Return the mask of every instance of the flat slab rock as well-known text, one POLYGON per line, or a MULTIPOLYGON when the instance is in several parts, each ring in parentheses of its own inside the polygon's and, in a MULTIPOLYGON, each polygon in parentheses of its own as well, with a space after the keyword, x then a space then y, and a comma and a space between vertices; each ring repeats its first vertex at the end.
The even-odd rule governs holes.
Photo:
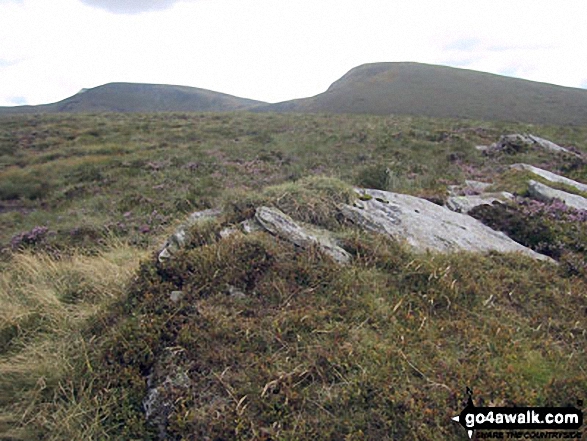
POLYGON ((336 244, 326 231, 315 228, 304 227, 297 223, 290 217, 277 209, 263 206, 256 209, 255 220, 265 229, 271 233, 304 249, 312 246, 316 246, 325 254, 331 256, 337 263, 348 263, 351 258, 350 254, 336 244))
POLYGON ((555 199, 560 199, 569 207, 579 210, 587 210, 587 199, 581 196, 573 194, 560 190, 554 189, 548 186, 533 180, 530 180, 528 190, 531 197, 544 202, 549 202, 555 199))
POLYGON ((461 250, 479 252, 495 251, 500 252, 517 252, 539 260, 553 261, 548 257, 537 253, 519 244, 500 232, 495 231, 470 216, 454 212, 423 199, 412 196, 371 189, 355 189, 361 195, 367 195, 356 202, 354 206, 348 205, 340 206, 343 215, 360 227, 392 237, 398 240, 405 240, 418 251, 452 252, 461 250))
POLYGON ((587 192, 587 185, 559 175, 551 172, 528 164, 524 164, 520 163, 511 165, 511 168, 524 171, 528 171, 547 180, 551 182, 558 183, 562 183, 570 186, 575 188, 580 191, 587 192))

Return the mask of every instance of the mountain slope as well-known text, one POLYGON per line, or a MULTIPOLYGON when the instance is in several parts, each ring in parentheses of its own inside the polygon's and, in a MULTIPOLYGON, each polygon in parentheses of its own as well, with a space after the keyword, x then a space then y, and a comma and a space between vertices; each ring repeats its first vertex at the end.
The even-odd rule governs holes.
POLYGON ((36 106, 0 107, 0 113, 45 113, 68 112, 166 112, 179 111, 183 112, 196 111, 233 111, 245 109, 263 103, 258 101, 246 99, 204 89, 184 86, 125 83, 111 83, 86 90, 59 102, 45 105, 36 106))
POLYGON ((415 63, 377 63, 362 65, 351 70, 330 86, 327 91, 314 97, 295 100, 259 107, 258 111, 371 114, 406 114, 442 117, 513 121, 549 124, 587 124, 587 90, 564 87, 456 68, 415 63))

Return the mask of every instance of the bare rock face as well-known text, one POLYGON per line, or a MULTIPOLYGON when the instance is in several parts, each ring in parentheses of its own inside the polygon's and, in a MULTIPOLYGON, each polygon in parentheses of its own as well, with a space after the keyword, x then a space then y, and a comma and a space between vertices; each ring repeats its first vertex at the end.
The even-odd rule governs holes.
POLYGON ((580 191, 587 192, 587 185, 562 176, 556 174, 546 170, 538 168, 528 164, 514 164, 510 167, 519 170, 528 171, 549 181, 555 183, 560 183, 568 185, 575 188, 580 191))
POLYGON ((255 218, 259 224, 269 232, 302 248, 308 248, 312 246, 316 246, 325 254, 329 256, 339 263, 348 263, 351 257, 345 250, 338 246, 326 231, 315 228, 304 227, 299 225, 289 216, 277 209, 263 206, 256 209, 255 218))
POLYGON ((477 206, 484 205, 490 205, 494 202, 500 202, 502 203, 514 199, 514 195, 508 192, 500 192, 496 193, 485 193, 477 195, 452 196, 448 198, 446 205, 447 208, 458 213, 467 213, 477 206))
POLYGON ((532 180, 529 182, 529 186, 528 190, 531 197, 544 202, 549 202, 555 199, 561 200, 569 207, 579 210, 587 210, 587 199, 581 196, 573 194, 560 190, 554 189, 548 186, 532 180))
POLYGON ((184 224, 180 225, 174 233, 169 237, 158 256, 158 260, 161 262, 171 257, 172 255, 185 246, 187 235, 187 231, 190 227, 203 220, 208 219, 213 219, 219 217, 222 211, 218 209, 210 209, 192 213, 184 224))
POLYGON ((535 252, 519 244, 500 232, 495 231, 470 216, 454 212, 423 199, 412 196, 376 190, 356 189, 362 197, 353 205, 344 205, 340 208, 345 217, 360 227, 392 237, 398 240, 405 240, 418 251, 454 252, 462 250, 480 252, 496 251, 501 252, 518 252, 536 259, 551 261, 548 257, 535 252))

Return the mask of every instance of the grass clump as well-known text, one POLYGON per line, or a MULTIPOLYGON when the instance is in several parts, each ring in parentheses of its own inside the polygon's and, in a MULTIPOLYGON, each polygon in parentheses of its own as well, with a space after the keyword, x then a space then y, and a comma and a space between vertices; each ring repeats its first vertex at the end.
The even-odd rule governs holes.
MULTIPOLYGON (((25 252, 14 254, 10 261, 3 264, 0 280, 0 391, 0 436, 9 439, 33 439, 53 433, 45 439, 62 439, 71 427, 72 417, 80 412, 92 412, 92 398, 91 381, 72 382, 73 376, 88 361, 87 337, 84 333, 88 321, 106 306, 122 295, 135 266, 137 250, 118 242, 96 256, 86 256, 78 254, 58 259, 48 254, 25 252)), ((71 432, 79 436, 78 428, 71 432)))
POLYGON ((320 176, 312 176, 295 181, 268 187, 258 194, 228 193, 225 196, 226 201, 225 205, 229 222, 239 222, 254 216, 255 209, 262 205, 276 207, 296 220, 336 230, 341 228, 341 222, 337 206, 341 204, 350 204, 357 196, 352 187, 338 179, 320 176))

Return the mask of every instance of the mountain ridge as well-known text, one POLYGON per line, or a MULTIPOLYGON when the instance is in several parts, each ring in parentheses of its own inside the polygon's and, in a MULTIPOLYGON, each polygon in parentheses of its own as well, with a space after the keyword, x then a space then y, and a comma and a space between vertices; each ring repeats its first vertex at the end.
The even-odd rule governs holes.
POLYGON ((274 103, 268 103, 188 86, 133 83, 111 83, 82 91, 57 103, 34 106, 0 107, 0 114, 79 112, 177 112, 206 111, 219 112, 232 111, 361 114, 384 115, 396 114, 448 118, 458 118, 560 125, 587 125, 587 90, 560 86, 460 68, 410 62, 383 62, 364 64, 353 68, 331 84, 326 91, 315 96, 274 103))
POLYGON ((260 101, 244 98, 205 89, 187 86, 158 84, 114 82, 92 88, 82 89, 76 94, 55 103, 32 106, 0 107, 0 114, 7 113, 56 113, 127 112, 148 113, 152 112, 229 111, 241 110, 264 103, 260 101))
POLYGON ((254 111, 298 112, 303 113, 341 113, 385 115, 390 114, 399 114, 435 117, 514 121, 548 124, 563 124, 582 125, 587 124, 587 90, 559 86, 471 70, 442 66, 408 62, 404 63, 370 63, 353 68, 335 82, 324 92, 315 96, 258 107, 254 111))

